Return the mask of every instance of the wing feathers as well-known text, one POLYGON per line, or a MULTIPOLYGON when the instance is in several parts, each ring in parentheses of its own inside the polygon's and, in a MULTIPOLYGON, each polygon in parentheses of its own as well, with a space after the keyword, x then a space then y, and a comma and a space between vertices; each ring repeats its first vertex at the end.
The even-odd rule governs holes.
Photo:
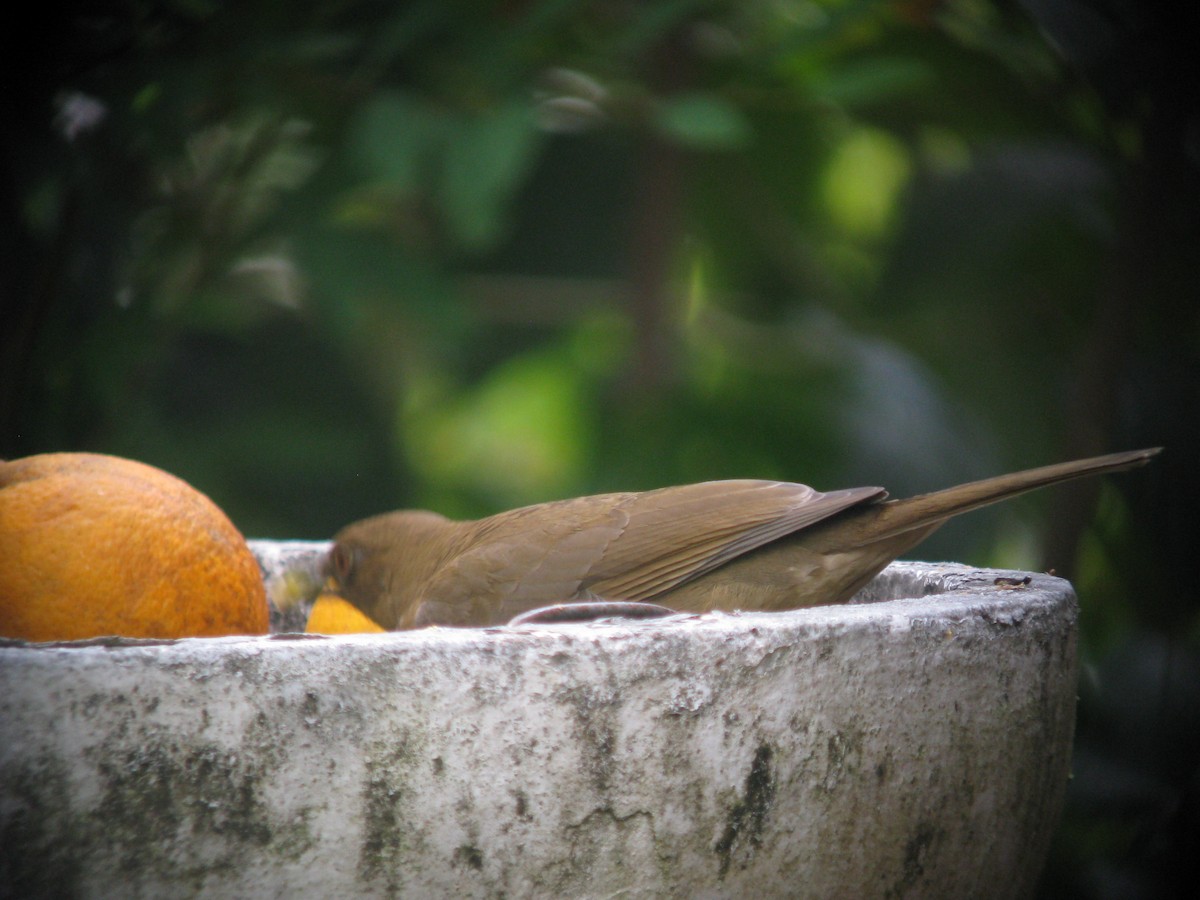
POLYGON ((582 596, 594 596, 612 600, 646 600, 708 572, 745 553, 858 504, 885 498, 883 488, 865 487, 822 494, 803 484, 747 480, 709 482, 642 493, 605 495, 558 502, 550 515, 544 507, 527 507, 483 521, 474 541, 429 583, 424 599, 432 604, 472 604, 488 596, 505 615, 582 596))
POLYGON ((740 482, 713 482, 639 495, 629 509, 629 526, 592 568, 582 583, 595 594, 612 599, 645 600, 706 573, 741 555, 822 520, 846 508, 887 495, 881 488, 860 488, 823 494, 803 485, 775 482, 744 481, 740 482))

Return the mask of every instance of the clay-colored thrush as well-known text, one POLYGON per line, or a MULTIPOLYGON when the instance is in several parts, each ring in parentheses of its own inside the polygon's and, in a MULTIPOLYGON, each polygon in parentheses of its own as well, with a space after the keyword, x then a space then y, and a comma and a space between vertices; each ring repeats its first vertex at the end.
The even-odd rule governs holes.
POLYGON ((538 504, 473 521, 454 521, 428 511, 395 511, 349 525, 338 534, 325 564, 328 586, 388 630, 432 625, 477 626, 502 623, 529 609, 570 601, 651 601, 680 611, 779 610, 846 601, 893 559, 921 542, 949 518, 1048 484, 1140 466, 1160 451, 1156 448, 1108 455, 1000 476, 902 500, 887 500, 883 487, 862 487, 823 493, 801 484, 751 480, 715 481, 636 493, 605 494, 538 504))

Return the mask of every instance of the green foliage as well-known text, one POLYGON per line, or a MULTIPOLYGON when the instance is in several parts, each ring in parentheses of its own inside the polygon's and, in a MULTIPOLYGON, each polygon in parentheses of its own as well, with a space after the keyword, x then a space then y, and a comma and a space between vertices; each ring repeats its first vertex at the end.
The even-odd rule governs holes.
POLYGON ((673 98, 663 106, 657 117, 657 126, 668 139, 698 150, 731 150, 740 148, 751 140, 750 128, 738 108, 732 103, 718 96, 697 92, 673 98))

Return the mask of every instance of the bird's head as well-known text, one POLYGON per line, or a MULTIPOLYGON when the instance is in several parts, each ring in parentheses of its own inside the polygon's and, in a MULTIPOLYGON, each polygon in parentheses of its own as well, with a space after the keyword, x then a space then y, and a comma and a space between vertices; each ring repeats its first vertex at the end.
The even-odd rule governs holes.
POLYGON ((342 598, 384 628, 401 627, 405 612, 421 599, 423 587, 451 550, 456 524, 438 514, 426 511, 405 510, 380 515, 351 524, 339 532, 321 564, 322 592, 342 598))

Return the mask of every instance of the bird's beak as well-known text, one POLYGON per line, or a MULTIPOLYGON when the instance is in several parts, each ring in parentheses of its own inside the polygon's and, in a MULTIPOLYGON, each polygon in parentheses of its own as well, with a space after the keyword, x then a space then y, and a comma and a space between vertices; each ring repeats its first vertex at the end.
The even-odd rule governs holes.
POLYGON ((302 604, 310 604, 321 591, 328 551, 315 552, 311 547, 288 553, 286 549, 272 557, 260 553, 259 558, 265 574, 265 586, 269 601, 277 609, 284 612, 302 604))
POLYGON ((276 608, 282 611, 286 611, 306 601, 313 599, 319 592, 319 584, 302 572, 289 571, 281 573, 270 581, 267 586, 269 598, 276 608))

